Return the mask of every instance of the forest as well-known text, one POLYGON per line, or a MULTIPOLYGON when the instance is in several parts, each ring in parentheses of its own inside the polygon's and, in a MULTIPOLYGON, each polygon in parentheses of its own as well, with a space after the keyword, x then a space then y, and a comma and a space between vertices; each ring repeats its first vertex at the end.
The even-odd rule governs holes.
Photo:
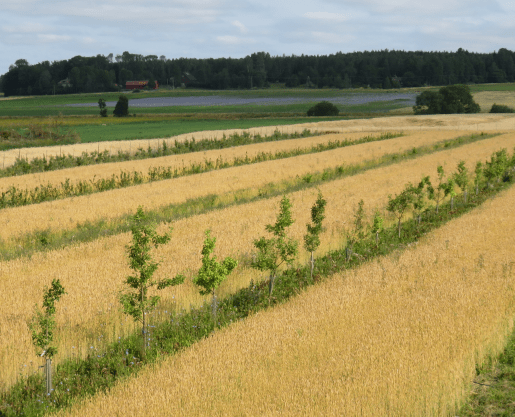
POLYGON ((107 91, 117 91, 124 88, 126 81, 135 80, 157 81, 160 86, 214 89, 241 89, 264 88, 276 85, 289 87, 328 88, 391 88, 510 82, 515 81, 515 52, 503 48, 491 53, 481 53, 469 52, 460 48, 455 52, 392 51, 388 50, 345 53, 340 52, 329 55, 273 56, 265 52, 257 52, 242 58, 212 58, 204 59, 188 58, 168 59, 164 56, 132 54, 126 51, 119 55, 98 55, 94 57, 75 56, 71 59, 51 62, 45 61, 32 65, 24 59, 18 59, 0 79, 0 88, 5 96, 80 93, 107 91))

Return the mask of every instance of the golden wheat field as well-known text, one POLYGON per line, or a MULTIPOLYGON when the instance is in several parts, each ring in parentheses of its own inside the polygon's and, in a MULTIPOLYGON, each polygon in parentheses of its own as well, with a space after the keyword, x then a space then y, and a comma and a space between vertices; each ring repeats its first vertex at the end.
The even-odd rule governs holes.
POLYGON ((170 146, 175 140, 182 141, 194 138, 198 140, 219 138, 230 135, 247 133, 251 135, 273 135, 276 130, 282 133, 301 133, 305 128, 318 133, 329 132, 337 132, 341 133, 360 132, 367 134, 374 132, 397 131, 424 131, 459 130, 477 132, 507 131, 515 129, 515 115, 505 114, 483 114, 451 115, 442 115, 398 116, 363 119, 316 122, 285 126, 272 126, 243 129, 234 129, 222 131, 204 131, 185 134, 167 138, 143 140, 109 141, 97 143, 89 143, 50 147, 41 147, 18 149, 3 152, 0 162, 5 168, 15 163, 17 157, 23 157, 30 160, 36 157, 66 155, 70 154, 77 156, 83 152, 106 151, 116 153, 120 151, 135 151, 139 146, 146 149, 150 147, 155 148, 162 145, 164 139, 170 146))
POLYGON ((482 207, 451 222, 422 239, 416 246, 369 263, 353 271, 336 275, 322 284, 311 288, 285 304, 260 313, 221 331, 119 385, 108 394, 101 394, 59 415, 73 416, 96 415, 129 416, 234 416, 278 415, 285 416, 448 416, 463 401, 475 372, 475 364, 502 350, 507 333, 513 325, 515 286, 515 211, 515 189, 511 189, 482 207))
MULTIPOLYGON (((406 151, 418 146, 434 144, 439 141, 459 136, 459 132, 439 132, 437 133, 420 133, 382 141, 378 143, 367 143, 318 153, 236 167, 119 189, 112 190, 105 192, 53 201, 28 206, 4 209, 0 213, 0 238, 4 240, 37 230, 53 229, 54 230, 75 228, 77 224, 102 219, 112 219, 128 213, 134 213, 138 206, 144 204, 147 209, 154 209, 165 205, 182 203, 188 200, 213 194, 220 195, 250 188, 257 189, 271 182, 290 179, 341 165, 357 164, 369 160, 378 158, 386 154, 406 151)), ((59 171, 63 182, 74 169, 59 171)), ((229 151, 244 155, 245 147, 229 151)), ((131 166, 123 164, 112 164, 126 167, 131 166)))
MULTIPOLYGON (((86 355, 91 346, 101 349, 104 340, 111 340, 135 327, 119 313, 117 296, 125 276, 129 273, 125 248, 130 239, 129 233, 115 236, 46 253, 34 254, 30 260, 18 259, 0 263, 0 328, 2 332, 0 343, 0 365, 4 371, 2 382, 10 384, 25 369, 33 370, 39 364, 34 362, 30 338, 25 322, 30 317, 32 306, 41 298, 41 289, 55 278, 59 278, 69 293, 60 303, 57 315, 59 328, 61 357, 86 355)), ((327 229, 323 235, 320 253, 342 245, 342 233, 352 225, 352 216, 359 200, 364 199, 369 216, 375 208, 384 209, 388 194, 398 193, 408 181, 417 181, 424 175, 431 175, 434 180, 437 164, 444 164, 447 172, 453 171, 460 160, 467 160, 469 169, 473 169, 476 160, 484 160, 501 147, 514 147, 515 134, 508 134, 449 150, 392 165, 321 185, 320 190, 328 201, 325 225, 327 229)), ((232 255, 239 259, 246 259, 253 250, 253 240, 264 234, 264 225, 275 221, 279 198, 273 198, 192 217, 173 223, 172 242, 156 251, 156 257, 162 261, 157 277, 172 276, 180 272, 195 271, 200 265, 200 253, 206 229, 211 229, 217 240, 217 255, 222 256, 232 255)), ((293 205, 293 216, 296 220, 290 234, 301 241, 309 218, 309 211, 316 198, 317 190, 308 189, 290 194, 293 205)), ((176 305, 187 307, 191 304, 198 305, 205 301, 189 281, 184 285, 162 292, 163 302, 157 316, 176 305)), ((224 295, 244 286, 261 276, 243 265, 221 286, 219 294, 224 295)), ((298 261, 303 262, 308 258, 305 253, 298 261)))
MULTIPOLYGON (((331 142, 348 140, 352 141, 360 139, 367 135, 360 133, 333 134, 255 144, 224 149, 198 152, 154 158, 113 163, 100 164, 92 166, 85 166, 61 170, 30 174, 13 177, 0 178, 0 192, 12 186, 19 188, 33 188, 45 184, 60 185, 65 179, 69 179, 72 184, 78 181, 107 178, 117 175, 122 171, 130 172, 135 171, 141 172, 146 175, 149 169, 153 167, 169 167, 180 169, 209 161, 214 162, 218 160, 231 163, 237 158, 253 158, 262 153, 268 153, 272 154, 299 149, 308 149, 331 142)), ((377 132, 369 135, 373 137, 380 136, 377 132)))

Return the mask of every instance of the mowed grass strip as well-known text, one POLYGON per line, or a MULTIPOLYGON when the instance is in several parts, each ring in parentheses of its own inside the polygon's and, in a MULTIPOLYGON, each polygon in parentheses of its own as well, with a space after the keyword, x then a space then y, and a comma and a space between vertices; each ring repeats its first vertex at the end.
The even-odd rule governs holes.
MULTIPOLYGON (((56 187, 68 179, 72 185, 79 181, 87 181, 111 178, 114 175, 119 175, 121 171, 130 172, 136 171, 146 175, 149 169, 155 167, 169 167, 180 170, 184 167, 203 164, 207 161, 214 162, 218 160, 231 164, 237 158, 253 158, 263 153, 269 153, 286 152, 298 149, 310 149, 319 145, 325 145, 330 142, 343 141, 355 141, 368 136, 362 133, 349 133, 347 134, 330 134, 305 138, 291 139, 227 148, 145 159, 78 167, 11 177, 0 178, 0 192, 12 187, 23 189, 31 189, 43 185, 51 184, 56 187)), ((377 132, 370 135, 370 137, 378 137, 382 135, 377 132)), ((454 133, 444 137, 446 138, 454 137, 454 133)), ((135 152, 138 148, 131 149, 135 152)))
MULTIPOLYGON (((9 208, 0 211, 0 238, 5 241, 12 237, 23 235, 34 231, 72 229, 86 222, 92 222, 102 219, 113 219, 136 211, 138 205, 143 204, 149 210, 172 204, 179 204, 188 200, 209 195, 220 195, 250 188, 258 188, 270 183, 297 177, 301 177, 314 171, 320 171, 342 165, 358 164, 368 160, 373 160, 388 154, 405 151, 420 146, 432 145, 443 140, 457 136, 459 134, 446 132, 432 133, 423 132, 410 136, 381 141, 381 143, 369 143, 318 153, 314 155, 303 155, 282 160, 268 161, 248 166, 243 166, 151 183, 89 195, 42 203, 28 206, 9 208)), ((510 143, 510 139, 505 138, 496 143, 495 147, 501 147, 500 143, 510 143)), ((236 152, 244 152, 245 147, 237 148, 236 152)))
POLYGON ((282 305, 260 313, 221 331, 115 387, 108 394, 100 394, 58 415, 191 416, 220 415, 342 416, 452 415, 463 400, 479 364, 490 354, 501 351, 513 323, 515 287, 515 276, 513 247, 515 232, 515 189, 511 188, 492 201, 431 233, 410 249, 371 262, 353 271, 339 274, 282 305))
MULTIPOLYGON (((65 357, 84 356, 95 351, 100 352, 105 341, 114 340, 134 329, 133 323, 119 312, 118 295, 125 277, 130 273, 125 248, 130 241, 130 233, 125 233, 46 253, 36 253, 30 259, 22 258, 0 263, 0 328, 5 329, 5 336, 0 341, 0 365, 3 369, 2 382, 8 386, 22 373, 36 371, 39 363, 35 360, 26 321, 30 317, 33 305, 40 301, 42 288, 58 277, 69 294, 60 301, 57 316, 60 355, 56 358, 56 362, 65 357)), ((444 164, 448 173, 454 172, 459 160, 466 160, 469 171, 473 170, 476 160, 485 161, 495 151, 502 147, 512 147, 515 142, 515 134, 490 139, 372 170, 350 177, 322 184, 318 187, 327 200, 325 231, 321 237, 322 244, 319 253, 340 247, 344 239, 344 233, 352 227, 355 210, 360 199, 364 199, 369 217, 377 209, 384 211, 389 195, 399 193, 408 181, 418 182, 422 176, 429 175, 435 183, 437 165, 444 164)), ((263 275, 248 267, 248 261, 254 251, 253 241, 265 234, 265 224, 274 223, 280 198, 277 197, 215 211, 174 222, 171 242, 156 252, 156 259, 162 260, 156 278, 172 277, 181 271, 189 276, 200 267, 204 231, 210 228, 217 239, 217 257, 233 256, 240 260, 240 266, 220 287, 218 295, 222 297, 248 285, 250 281, 262 279, 263 275)), ((198 305, 206 301, 188 278, 186 284, 161 292, 162 302, 154 317, 158 320, 166 310, 198 305)), ((316 199, 317 191, 314 187, 290 194, 295 222, 291 229, 291 235, 301 242, 306 231, 306 225, 310 220, 310 209, 316 199)), ((299 262, 307 262, 307 254, 301 249, 299 262)), ((160 233, 166 230, 168 225, 163 224, 157 229, 160 233)))

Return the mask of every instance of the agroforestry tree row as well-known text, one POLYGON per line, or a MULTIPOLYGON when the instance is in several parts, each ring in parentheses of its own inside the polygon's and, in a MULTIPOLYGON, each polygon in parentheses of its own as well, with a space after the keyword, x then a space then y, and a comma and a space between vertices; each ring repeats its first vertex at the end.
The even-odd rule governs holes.
POLYGON ((0 85, 6 96, 19 95, 57 94, 86 92, 113 91, 123 88, 127 80, 141 80, 158 81, 160 85, 184 85, 211 89, 258 88, 266 87, 273 83, 283 83, 290 87, 304 86, 315 88, 329 87, 340 88, 361 87, 388 88, 475 83, 515 82, 515 53, 504 48, 492 53, 472 53, 460 48, 455 52, 389 51, 369 51, 316 56, 272 56, 268 53, 260 52, 241 58, 196 59, 190 58, 168 59, 164 56, 132 54, 127 51, 120 55, 88 57, 76 56, 68 60, 50 62, 45 61, 31 66, 25 59, 18 59, 3 76, 0 85), (69 79, 69 83, 57 84, 64 79, 69 79))

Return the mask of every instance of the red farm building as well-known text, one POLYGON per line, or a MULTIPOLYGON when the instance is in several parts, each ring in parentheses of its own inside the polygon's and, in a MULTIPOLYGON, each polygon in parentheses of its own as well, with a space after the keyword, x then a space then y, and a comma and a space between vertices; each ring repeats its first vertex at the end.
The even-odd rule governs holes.
MULTIPOLYGON (((142 89, 148 85, 149 81, 147 80, 145 81, 127 81, 126 84, 126 90, 142 89)), ((158 89, 159 85, 157 81, 155 81, 155 85, 154 89, 158 89)))

